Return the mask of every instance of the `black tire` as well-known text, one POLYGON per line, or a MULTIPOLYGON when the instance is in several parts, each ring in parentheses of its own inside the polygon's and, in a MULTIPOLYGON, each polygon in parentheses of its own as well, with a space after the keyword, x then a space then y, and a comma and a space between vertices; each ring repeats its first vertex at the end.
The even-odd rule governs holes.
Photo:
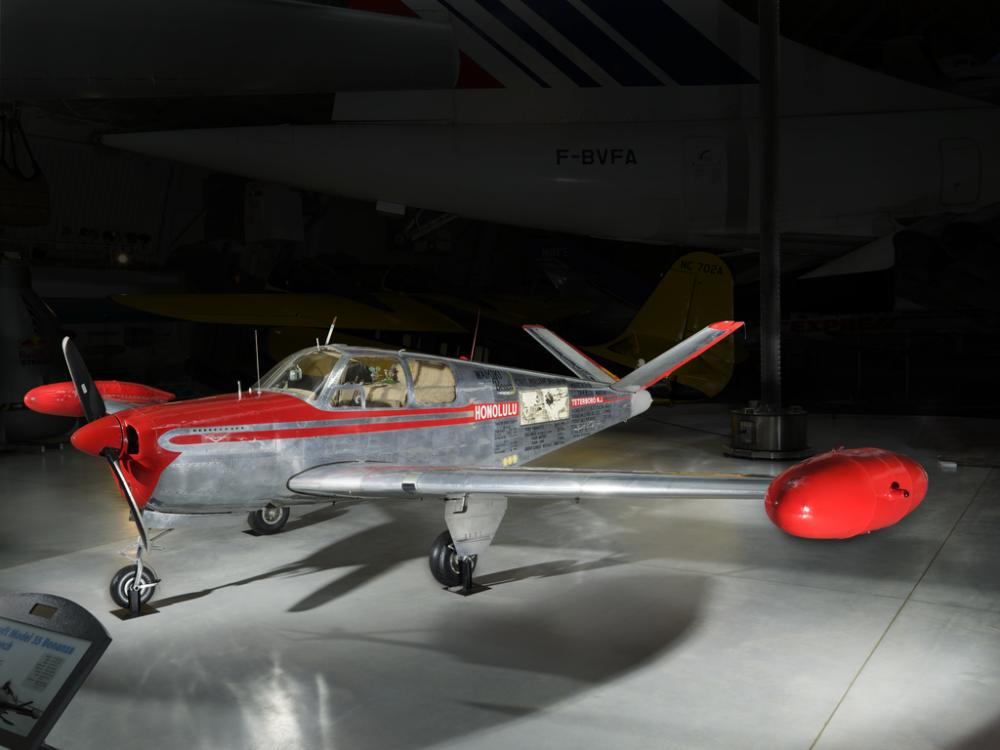
POLYGON ((259 534, 269 535, 277 533, 283 529, 289 518, 291 510, 287 507, 280 507, 273 505, 269 505, 262 509, 250 512, 247 518, 247 522, 250 528, 259 534))
MULTIPOLYGON (((131 599, 132 588, 135 577, 135 565, 129 565, 118 570, 112 578, 110 585, 110 591, 113 601, 120 607, 134 611, 131 599)), ((151 599, 155 591, 155 585, 141 590, 138 595, 138 604, 139 608, 151 599)), ((157 581, 156 575, 152 568, 144 565, 142 576, 142 584, 151 584, 157 581)))
MULTIPOLYGON (((450 533, 446 530, 441 533, 433 542, 429 557, 429 563, 432 574, 437 581, 447 587, 452 587, 462 585, 462 575, 459 558, 453 543, 450 533)), ((477 556, 471 556, 472 569, 474 572, 477 560, 477 556)))

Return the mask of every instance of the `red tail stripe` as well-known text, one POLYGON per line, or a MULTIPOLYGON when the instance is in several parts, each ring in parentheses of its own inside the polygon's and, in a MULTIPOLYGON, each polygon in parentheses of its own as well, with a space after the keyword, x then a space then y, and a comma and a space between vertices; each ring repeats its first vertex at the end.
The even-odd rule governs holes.
POLYGON ((647 389, 662 379, 674 372, 687 363, 698 357, 706 351, 729 336, 736 330, 743 326, 743 322, 722 321, 718 323, 714 323, 709 326, 714 329, 724 331, 723 334, 713 339, 677 364, 668 369, 645 384, 642 389, 647 389))

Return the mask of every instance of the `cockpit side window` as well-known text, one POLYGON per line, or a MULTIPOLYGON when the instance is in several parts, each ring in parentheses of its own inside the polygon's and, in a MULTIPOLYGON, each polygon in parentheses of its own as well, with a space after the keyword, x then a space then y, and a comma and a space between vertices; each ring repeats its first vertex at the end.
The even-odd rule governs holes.
POLYGON ((265 375, 258 384, 258 388, 291 394, 310 401, 316 398, 339 361, 339 354, 326 350, 310 350, 303 352, 299 352, 285 359, 265 375))
POLYGON ((408 395, 406 378, 400 361, 396 357, 374 356, 359 356, 352 358, 347 362, 341 382, 334 391, 331 398, 331 406, 400 407, 406 403, 408 395))
POLYGON ((456 400, 456 384, 454 372, 446 362, 411 358, 407 361, 413 382, 414 394, 414 399, 417 404, 436 404, 451 403, 456 400))

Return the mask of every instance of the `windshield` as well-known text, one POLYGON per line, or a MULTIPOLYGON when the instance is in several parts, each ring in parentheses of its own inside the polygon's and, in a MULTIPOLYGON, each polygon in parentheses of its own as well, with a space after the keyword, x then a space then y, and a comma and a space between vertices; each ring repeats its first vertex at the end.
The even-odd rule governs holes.
POLYGON ((288 393, 307 400, 315 400, 339 360, 339 355, 333 352, 322 350, 306 350, 292 355, 278 364, 263 377, 258 385, 259 389, 288 393))

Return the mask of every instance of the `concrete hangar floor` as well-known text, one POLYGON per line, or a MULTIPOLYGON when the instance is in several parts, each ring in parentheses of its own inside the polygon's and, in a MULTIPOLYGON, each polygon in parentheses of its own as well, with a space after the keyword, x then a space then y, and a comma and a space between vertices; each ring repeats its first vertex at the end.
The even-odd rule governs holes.
MULTIPOLYGON (((133 532, 104 465, 72 450, 0 456, 0 590, 49 592, 71 598, 96 613, 114 638, 111 646, 48 740, 60 748, 412 748, 962 748, 1000 748, 1000 469, 1000 430, 985 420, 813 416, 809 436, 816 448, 875 445, 908 453, 925 464, 931 486, 923 505, 894 528, 839 543, 789 538, 771 525, 757 501, 513 501, 493 547, 480 562, 477 579, 493 589, 464 599, 440 588, 429 574, 425 553, 443 524, 436 502, 377 503, 300 509, 283 533, 267 538, 240 533, 240 522, 175 530, 149 561, 165 579, 153 602, 158 612, 125 622, 115 617, 106 584, 133 532), (941 468, 941 454, 960 458, 957 470, 941 468)), ((547 457, 547 464, 625 469, 777 472, 781 466, 725 459, 720 450, 728 424, 725 408, 714 405, 659 409, 547 457)))

